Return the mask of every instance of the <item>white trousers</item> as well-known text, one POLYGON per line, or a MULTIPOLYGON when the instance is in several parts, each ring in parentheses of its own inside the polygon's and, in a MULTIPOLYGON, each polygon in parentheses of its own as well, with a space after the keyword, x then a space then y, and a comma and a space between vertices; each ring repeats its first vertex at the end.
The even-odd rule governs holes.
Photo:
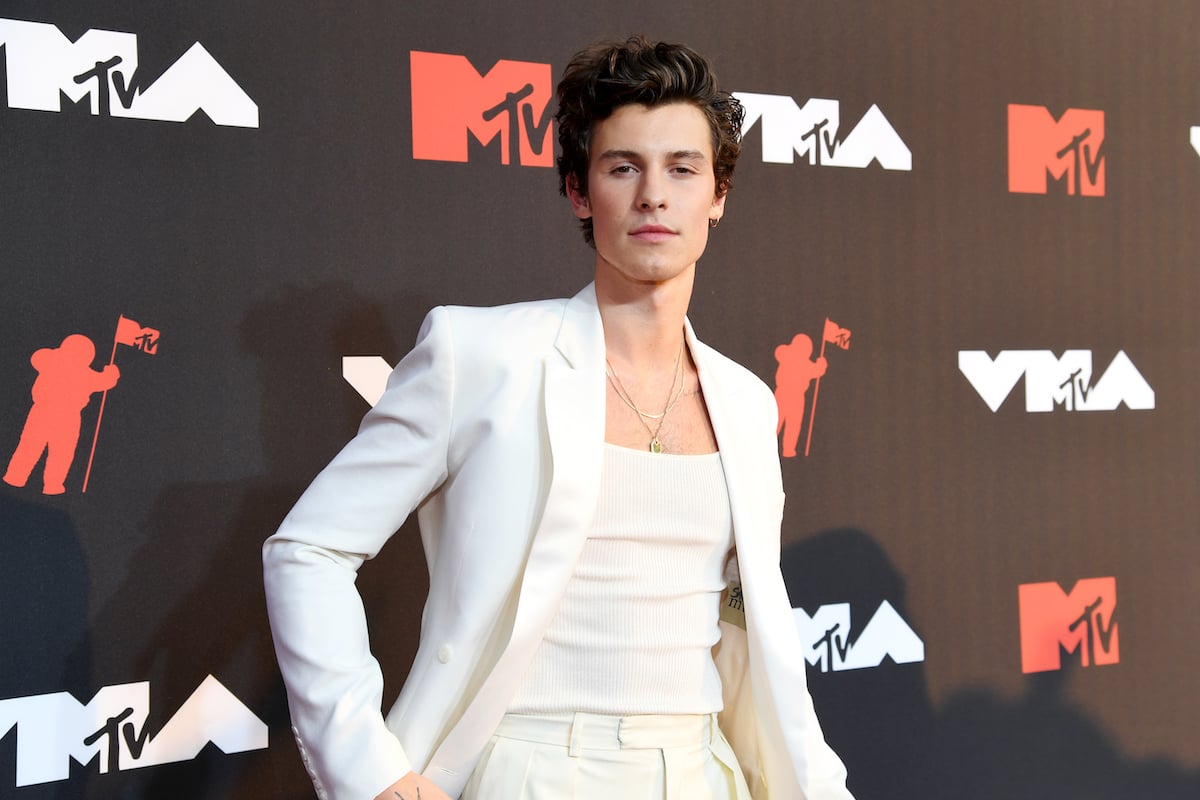
POLYGON ((547 715, 506 715, 490 740, 463 793, 461 800, 750 800, 750 794, 735 755, 717 724, 717 715, 654 715, 621 717, 578 713, 547 715))

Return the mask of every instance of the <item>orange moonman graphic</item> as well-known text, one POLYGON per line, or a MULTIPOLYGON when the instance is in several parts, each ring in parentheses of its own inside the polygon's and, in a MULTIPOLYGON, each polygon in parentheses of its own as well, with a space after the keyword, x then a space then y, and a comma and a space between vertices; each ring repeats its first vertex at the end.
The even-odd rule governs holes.
POLYGON ((777 363, 775 398, 778 406, 777 435, 782 434, 782 457, 795 458, 806 411, 806 396, 809 386, 815 382, 812 406, 810 410, 805 455, 809 453, 820 381, 827 371, 827 361, 824 355, 826 343, 832 343, 844 350, 849 348, 851 332, 826 318, 824 326, 820 353, 816 359, 812 359, 813 349, 812 339, 803 333, 795 335, 790 344, 781 344, 774 350, 777 363))
POLYGON ((10 459, 3 481, 17 487, 25 486, 42 453, 46 453, 43 475, 43 492, 48 495, 62 494, 65 490, 65 480, 73 462, 80 433, 82 411, 88 404, 93 394, 114 388, 119 379, 119 369, 111 363, 98 371, 91 368, 96 352, 94 343, 85 335, 73 334, 65 338, 59 347, 38 349, 29 360, 38 374, 31 391, 33 402, 18 444, 10 459))
POLYGON ((811 338, 805 334, 796 334, 790 344, 779 345, 774 352, 778 364, 775 394, 779 414, 777 434, 782 433, 782 456, 790 458, 797 456, 797 446, 803 425, 807 391, 812 382, 826 373, 827 361, 822 356, 812 361, 813 345, 811 338))

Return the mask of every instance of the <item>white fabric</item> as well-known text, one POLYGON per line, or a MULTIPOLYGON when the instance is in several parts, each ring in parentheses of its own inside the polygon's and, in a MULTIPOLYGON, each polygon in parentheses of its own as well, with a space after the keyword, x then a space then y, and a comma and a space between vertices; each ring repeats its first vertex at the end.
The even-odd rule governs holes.
MULTIPOLYGON (((595 511, 603 452, 605 413, 604 334, 593 286, 570 298, 491 308, 442 307, 429 313, 413 350, 397 366, 379 403, 364 418, 358 434, 314 481, 262 551, 268 611, 296 736, 320 799, 357 800, 374 797, 411 769, 422 773, 457 798, 516 691, 574 568, 595 511), (420 642, 398 698, 384 720, 381 667, 372 655, 362 602, 355 585, 356 570, 379 551, 411 512, 417 511, 429 576, 427 598, 397 581, 395 602, 422 610, 420 642)), ((775 430, 777 412, 772 392, 753 374, 698 341, 686 321, 685 331, 725 469, 740 572, 744 621, 722 621, 722 639, 714 654, 724 690, 721 723, 756 800, 847 800, 844 766, 824 741, 807 689, 804 658, 779 566, 783 493, 775 430)))
POLYGON ((750 793, 732 750, 718 727, 716 715, 676 715, 619 717, 580 713, 541 716, 505 715, 462 794, 462 800, 682 800, 750 800, 750 793))
POLYGON ((509 708, 509 713, 532 714, 579 711, 616 716, 642 714, 705 714, 722 710, 721 683, 711 653, 721 634, 718 624, 720 596, 726 585, 723 574, 732 538, 729 502, 719 454, 693 455, 659 454, 606 444, 595 520, 575 566, 575 570, 520 689, 509 708))

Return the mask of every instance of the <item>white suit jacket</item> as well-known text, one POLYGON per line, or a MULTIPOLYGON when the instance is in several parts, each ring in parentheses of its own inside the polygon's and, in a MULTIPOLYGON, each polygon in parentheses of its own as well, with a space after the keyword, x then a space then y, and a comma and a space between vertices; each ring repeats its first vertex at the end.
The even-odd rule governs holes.
MULTIPOLYGON (((605 428, 605 347, 593 285, 571 298, 491 308, 442 307, 429 312, 414 348, 393 371, 382 400, 365 416, 358 434, 316 479, 263 549, 268 608, 299 749, 321 799, 369 800, 412 768, 457 797, 517 688, 572 573, 596 508, 605 428), (384 719, 380 667, 370 653, 363 609, 354 584, 358 566, 374 556, 412 511, 417 510, 430 578, 417 654, 399 698, 384 719)), ((783 496, 775 434, 776 406, 770 390, 748 371, 697 341, 689 324, 686 331, 726 474, 743 595, 744 628, 724 621, 715 659, 722 676, 725 706, 720 719, 757 800, 848 800, 843 765, 824 742, 807 689, 804 661, 778 564, 783 496)))

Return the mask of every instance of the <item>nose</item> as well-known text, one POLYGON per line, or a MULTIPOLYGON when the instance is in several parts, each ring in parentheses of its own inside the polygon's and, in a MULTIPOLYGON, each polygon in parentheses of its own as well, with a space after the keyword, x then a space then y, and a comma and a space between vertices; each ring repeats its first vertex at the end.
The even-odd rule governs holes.
POLYGON ((638 208, 643 211, 665 208, 667 203, 665 187, 663 179, 649 171, 644 176, 639 188, 638 203, 638 208))

